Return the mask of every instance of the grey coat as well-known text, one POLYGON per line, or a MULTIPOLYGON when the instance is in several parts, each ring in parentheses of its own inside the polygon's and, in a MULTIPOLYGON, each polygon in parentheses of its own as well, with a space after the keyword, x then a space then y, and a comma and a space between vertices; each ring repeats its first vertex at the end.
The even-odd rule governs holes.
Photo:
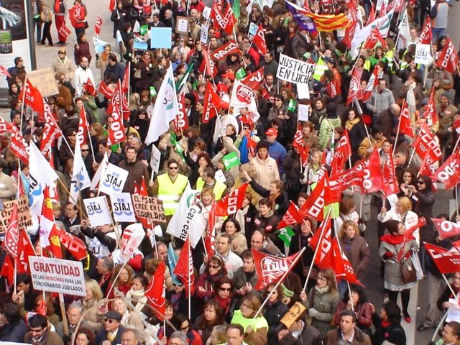
POLYGON ((316 290, 316 287, 313 287, 310 291, 308 297, 308 308, 313 308, 319 312, 312 320, 311 325, 315 327, 321 333, 321 338, 325 338, 328 331, 334 328, 331 324, 331 321, 335 313, 336 307, 340 300, 340 296, 338 291, 329 291, 322 293, 316 290))

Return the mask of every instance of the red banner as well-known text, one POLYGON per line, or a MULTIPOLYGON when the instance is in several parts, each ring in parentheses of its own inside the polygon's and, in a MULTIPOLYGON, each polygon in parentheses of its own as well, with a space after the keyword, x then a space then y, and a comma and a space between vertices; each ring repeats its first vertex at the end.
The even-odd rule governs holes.
POLYGON ((216 216, 228 216, 232 214, 236 213, 236 211, 242 207, 245 196, 246 190, 248 186, 248 183, 245 183, 237 189, 233 190, 223 198, 216 203, 216 216))
POLYGON ((439 271, 443 274, 455 273, 459 271, 460 261, 460 252, 452 252, 445 249, 428 243, 424 243, 426 249, 432 258, 437 267, 439 271))
POLYGON ((237 54, 241 55, 242 53, 237 42, 233 40, 231 40, 222 46, 214 50, 210 55, 211 59, 215 61, 219 61, 224 59, 227 55, 233 54, 237 54))
POLYGON ((414 138, 414 136, 411 125, 411 121, 408 107, 406 102, 404 100, 403 102, 402 109, 401 109, 399 121, 399 132, 403 134, 407 135, 412 138, 414 138))
POLYGON ((154 274, 151 280, 149 285, 145 291, 145 295, 150 305, 152 306, 155 313, 160 320, 164 320, 164 316, 166 307, 165 301, 164 286, 166 267, 165 262, 162 260, 156 269, 154 274))
POLYGON ((460 152, 458 151, 449 157, 435 173, 435 177, 437 181, 442 182, 447 190, 452 188, 457 185, 460 181, 460 152))
POLYGON ((351 79, 346 103, 347 106, 352 103, 355 99, 359 100, 363 97, 362 93, 361 84, 361 77, 363 72, 363 68, 354 68, 353 71, 351 79))
POLYGON ((432 220, 438 233, 441 240, 452 237, 460 235, 460 224, 446 220, 438 219, 436 218, 432 218, 432 220))
POLYGON ((395 168, 392 154, 390 154, 385 162, 384 166, 383 167, 383 175, 382 173, 383 183, 382 190, 385 195, 387 196, 398 193, 399 191, 398 183, 395 171, 395 168))
POLYGON ((436 66, 444 69, 452 74, 457 71, 459 60, 457 52, 455 50, 454 45, 451 39, 448 37, 445 39, 447 40, 442 51, 437 60, 436 66))
POLYGON ((248 75, 240 81, 245 85, 249 87, 254 90, 257 90, 260 86, 264 80, 264 67, 261 67, 261 68, 254 72, 248 75))
POLYGON ((309 217, 315 219, 319 221, 323 220, 324 215, 323 214, 323 210, 325 205, 326 183, 326 173, 318 182, 316 186, 308 197, 301 209, 300 208, 299 212, 304 218, 309 217))
POLYGON ((218 108, 220 101, 219 95, 217 94, 212 85, 211 82, 208 81, 206 85, 203 108, 203 115, 202 122, 205 123, 209 123, 210 119, 216 117, 218 112, 218 108))
POLYGON ((178 131, 185 131, 189 126, 189 124, 185 102, 185 94, 184 92, 178 95, 178 104, 179 114, 177 114, 174 120, 174 126, 177 132, 178 131))

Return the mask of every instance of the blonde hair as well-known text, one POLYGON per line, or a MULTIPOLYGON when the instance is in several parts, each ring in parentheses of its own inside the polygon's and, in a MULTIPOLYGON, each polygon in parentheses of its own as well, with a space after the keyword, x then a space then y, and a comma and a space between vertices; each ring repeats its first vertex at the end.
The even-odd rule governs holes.
POLYGON ((345 220, 347 221, 344 221, 339 231, 339 238, 344 238, 345 236, 345 230, 348 226, 352 226, 354 228, 356 235, 360 235, 360 233, 359 229, 357 225, 354 221, 350 220, 345 220))
POLYGON ((398 201, 401 207, 404 211, 405 212, 411 211, 412 209, 412 203, 408 197, 404 196, 403 196, 399 198, 398 201))
POLYGON ((93 279, 90 279, 86 281, 86 287, 90 290, 91 290, 93 294, 93 298, 97 301, 100 301, 103 297, 103 293, 98 282, 97 281, 93 279))

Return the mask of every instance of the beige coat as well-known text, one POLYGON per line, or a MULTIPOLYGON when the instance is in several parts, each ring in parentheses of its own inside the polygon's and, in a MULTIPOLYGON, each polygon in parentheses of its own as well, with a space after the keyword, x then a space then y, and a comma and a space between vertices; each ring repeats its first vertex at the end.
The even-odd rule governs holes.
POLYGON ((275 180, 280 180, 279 172, 276 161, 272 157, 267 157, 264 161, 257 156, 250 160, 249 165, 252 170, 253 175, 252 178, 260 185, 266 189, 269 189, 271 182, 275 180))

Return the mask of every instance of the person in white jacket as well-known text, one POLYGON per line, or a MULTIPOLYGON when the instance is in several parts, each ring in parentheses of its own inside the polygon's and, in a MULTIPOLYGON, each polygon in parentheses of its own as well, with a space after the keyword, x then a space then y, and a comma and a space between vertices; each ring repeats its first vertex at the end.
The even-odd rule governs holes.
POLYGON ((74 78, 75 96, 78 97, 83 93, 83 86, 88 80, 89 79, 95 87, 95 82, 93 74, 90 68, 89 67, 89 62, 87 58, 82 56, 80 64, 75 71, 74 78))

